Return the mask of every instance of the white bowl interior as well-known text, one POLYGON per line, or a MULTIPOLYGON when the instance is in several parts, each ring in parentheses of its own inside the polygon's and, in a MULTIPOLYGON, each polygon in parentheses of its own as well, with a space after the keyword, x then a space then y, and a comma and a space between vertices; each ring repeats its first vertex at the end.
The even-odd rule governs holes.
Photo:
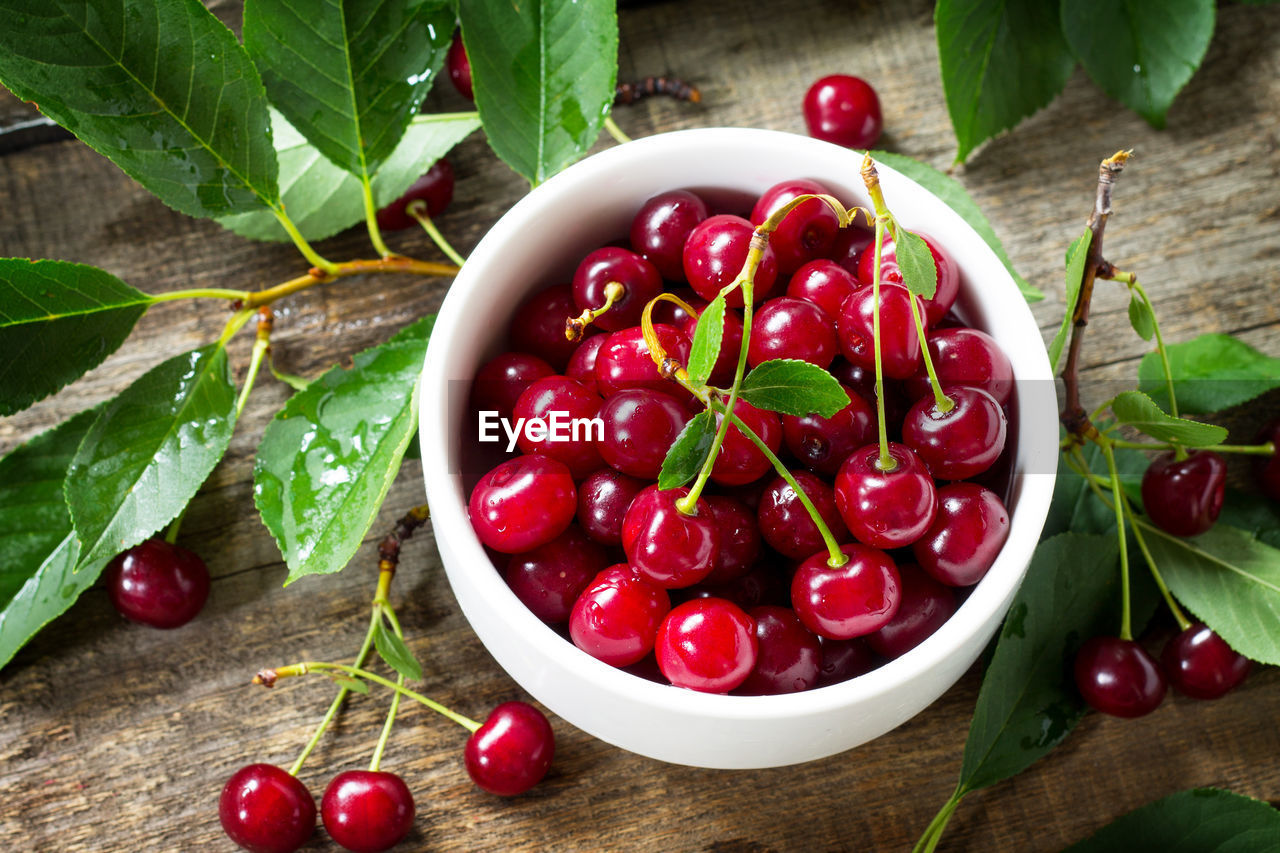
POLYGON ((859 175, 861 155, 824 142, 775 131, 723 128, 675 132, 634 141, 583 160, 532 191, 499 220, 470 256, 441 307, 426 358, 420 400, 422 459, 435 533, 449 581, 466 617, 495 660, 530 694, 570 723, 617 746, 667 762, 721 768, 781 766, 834 754, 881 735, 916 714, 949 688, 978 657, 1010 604, 1042 530, 1054 482, 1056 462, 1056 402, 1050 368, 1036 323, 1012 280, 993 252, 957 214, 914 182, 880 165, 886 200, 903 225, 929 233, 950 252, 962 272, 961 310, 969 321, 996 337, 1012 361, 1018 388, 1013 414, 1019 437, 1010 491, 1011 535, 993 567, 944 626, 909 653, 857 679, 801 693, 759 697, 709 695, 650 682, 592 659, 531 614, 506 586, 469 525, 460 458, 465 396, 477 367, 502 350, 501 336, 520 301, 540 288, 566 281, 585 252, 626 234, 633 216, 645 199, 668 189, 740 191, 755 196, 781 180, 802 177, 818 180, 848 204, 870 205, 859 175))

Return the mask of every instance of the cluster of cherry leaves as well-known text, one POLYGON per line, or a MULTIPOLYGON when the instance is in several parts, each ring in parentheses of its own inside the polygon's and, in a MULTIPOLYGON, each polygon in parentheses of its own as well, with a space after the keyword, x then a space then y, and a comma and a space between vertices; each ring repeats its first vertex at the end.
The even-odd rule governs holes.
MULTIPOLYGON (((491 148, 534 184, 581 156, 598 136, 611 103, 616 79, 616 13, 607 0, 541 0, 516 6, 491 0, 427 0, 423 2, 246 0, 242 43, 197 0, 102 0, 76 8, 13 0, 0 33, 0 82, 69 130, 174 210, 215 221, 252 240, 293 240, 310 266, 333 266, 309 244, 366 219, 375 248, 385 250, 371 213, 395 198, 456 143, 483 124, 491 148), (460 19, 471 58, 478 113, 418 115, 460 19), (564 101, 581 105, 582 116, 551 111, 564 101)), ((111 557, 173 523, 222 457, 253 379, 237 395, 225 344, 251 317, 241 309, 214 343, 160 363, 114 398, 13 449, 0 464, 0 666, 92 584, 111 557)), ((429 316, 311 383, 292 378, 301 390, 273 422, 258 452, 258 504, 290 567, 290 577, 341 570, 367 533, 416 427, 412 395, 433 321, 429 316), (306 422, 347 478, 336 491, 309 476, 298 428, 306 422), (379 426, 357 443, 350 440, 356 410, 379 426), (287 484, 288 501, 273 492, 273 477, 287 484)), ((174 298, 249 296, 231 289, 148 295, 104 270, 61 260, 0 259, 0 415, 10 414, 62 389, 116 351, 151 305, 174 298)), ((257 348, 247 376, 255 376, 265 347, 257 348)))
MULTIPOLYGON (((1202 64, 1216 27, 1215 0, 1128 0, 1121 4, 1100 0, 937 0, 934 13, 941 79, 958 147, 956 161, 964 161, 980 143, 1014 126, 1048 104, 1062 92, 1078 64, 1104 92, 1144 118, 1152 127, 1163 128, 1173 100, 1202 64)), ((1256 6, 1277 0, 1244 0, 1256 6)))

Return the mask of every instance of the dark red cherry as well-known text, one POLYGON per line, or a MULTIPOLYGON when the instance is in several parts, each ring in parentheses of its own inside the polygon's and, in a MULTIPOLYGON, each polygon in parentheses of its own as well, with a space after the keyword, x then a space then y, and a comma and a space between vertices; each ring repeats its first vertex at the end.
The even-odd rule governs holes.
MULTIPOLYGON (((876 396, 874 367, 866 367, 852 363, 841 357, 836 359, 828 371, 843 385, 859 394, 874 409, 876 396)), ((914 395, 908 400, 901 382, 886 378, 884 382, 884 394, 886 413, 886 424, 891 437, 896 433, 909 407, 917 399, 914 395)))
MULTIPOLYGON (((508 330, 508 340, 513 350, 531 353, 543 359, 557 371, 563 371, 579 344, 566 338, 566 320, 580 313, 574 302, 571 284, 552 286, 534 294, 519 306, 513 317, 508 330)), ((589 327, 586 334, 592 334, 595 330, 589 327)))
POLYGON ((607 399, 598 412, 603 425, 603 440, 598 445, 601 455, 610 466, 623 473, 648 480, 656 480, 667 452, 684 427, 690 416, 683 404, 670 395, 643 388, 619 391, 607 399))
POLYGON ((775 606, 762 606, 749 610, 748 615, 755 621, 758 652, 756 665, 736 692, 745 695, 773 695, 803 691, 816 687, 821 672, 822 650, 818 637, 808 630, 790 608, 775 606))
MULTIPOLYGON (((711 479, 718 484, 730 486, 744 485, 760 478, 772 469, 772 464, 754 443, 744 435, 736 425, 731 425, 727 430, 719 453, 712 467, 711 479)), ((755 407, 739 398, 735 403, 734 413, 775 455, 781 443, 781 421, 776 413, 755 407)), ((717 414, 717 423, 723 417, 717 414)))
MULTIPOLYGON (((1015 383, 1011 362, 995 340, 982 331, 966 327, 933 329, 927 337, 931 361, 941 384, 977 387, 991 394, 1002 407, 1012 398, 1015 383)), ((929 381, 922 365, 920 370, 908 380, 908 391, 917 399, 929 392, 929 381)))
POLYGON ((760 554, 761 538, 755 512, 742 502, 732 497, 707 495, 702 498, 711 511, 720 533, 720 545, 714 558, 712 572, 703 580, 709 584, 722 584, 730 582, 746 574, 755 563, 760 554))
POLYGON ((696 598, 673 608, 663 621, 658 631, 654 650, 660 670, 673 685, 704 692, 725 693, 739 686, 747 678, 757 661, 758 649, 754 620, 736 605, 724 599, 710 598, 696 598))
POLYGON ((701 597, 714 597, 728 599, 746 611, 763 604, 782 604, 789 601, 788 577, 776 567, 758 561, 747 573, 726 583, 702 583, 681 591, 686 598, 701 597))
POLYGON ((314 833, 317 811, 313 798, 303 783, 277 766, 260 763, 245 766, 232 775, 223 788, 219 801, 219 816, 224 832, 236 844, 251 853, 293 853, 306 843, 314 833))
POLYGON ((545 715, 532 705, 517 700, 499 704, 467 741, 464 750, 465 767, 472 780, 482 789, 498 796, 515 796, 530 789, 545 777, 554 757, 554 733, 545 715))
MULTIPOLYGON (((711 301, 722 289, 736 280, 746 260, 754 228, 748 220, 732 215, 722 214, 707 218, 696 226, 690 234, 683 249, 683 266, 687 280, 701 298, 711 301)), ((765 247, 760 265, 753 280, 753 296, 756 303, 765 298, 773 288, 777 277, 777 259, 771 247, 765 247)), ((730 307, 743 307, 743 300, 741 288, 726 296, 726 304, 730 307)))
POLYGON ((627 509, 634 497, 648 485, 642 480, 622 473, 612 468, 603 468, 590 475, 578 485, 578 502, 577 521, 587 536, 599 543, 610 546, 621 545, 622 524, 627 509))
POLYGON ((472 405, 481 412, 494 411, 500 417, 509 419, 513 417, 516 402, 525 389, 535 381, 555 374, 555 370, 543 359, 526 353, 506 352, 488 361, 477 371, 471 390, 472 405))
MULTIPOLYGON (((647 388, 672 394, 685 395, 684 391, 675 382, 660 375, 658 366, 653 360, 649 347, 644 338, 642 327, 637 326, 611 333, 598 352, 596 359, 596 377, 599 390, 606 398, 627 388, 647 388)), ((682 365, 688 365, 690 341, 679 329, 663 324, 653 324, 654 333, 666 354, 682 365)))
MULTIPOLYGON (((825 548, 825 541, 794 489, 779 475, 765 488, 758 509, 759 527, 765 542, 776 551, 793 560, 802 560, 825 548)), ((846 540, 848 535, 836 504, 832 487, 815 475, 806 471, 791 471, 792 475, 814 506, 837 541, 846 540)))
POLYGON ((521 553, 545 544, 561 534, 573 519, 577 506, 577 497, 571 473, 563 463, 542 455, 525 455, 504 462, 483 476, 474 488, 469 501, 469 512, 473 528, 483 544, 501 553, 521 553))
POLYGON ((1217 634, 1201 622, 1190 626, 1168 642, 1164 648, 1161 658, 1164 670, 1173 687, 1182 694, 1197 699, 1218 699, 1243 682, 1251 669, 1251 660, 1236 652, 1217 634))
POLYGON ((843 302, 860 286, 853 275, 834 261, 819 258, 804 265, 790 277, 785 296, 809 301, 821 308, 832 321, 839 316, 843 302))
MULTIPOLYGON (((818 199, 811 199, 801 203, 787 214, 770 235, 769 243, 777 258, 779 273, 789 275, 811 260, 829 256, 840 232, 839 217, 826 203, 818 199)), ((755 203, 750 218, 752 225, 758 226, 767 220, 774 212, 801 195, 831 195, 830 190, 818 182, 806 179, 795 179, 776 184, 765 191, 755 203)))
POLYGON ((630 229, 630 242, 633 250, 651 262, 666 280, 684 281, 683 254, 684 245, 693 229, 710 215, 705 202, 691 191, 675 190, 658 194, 646 201, 633 220, 630 229))
POLYGON ((714 511, 701 498, 695 503, 695 513, 687 515, 677 507, 677 502, 689 494, 688 488, 661 490, 655 484, 641 491, 631 502, 623 521, 622 542, 630 567, 639 575, 665 588, 682 588, 698 583, 710 574, 720 547, 720 531, 714 511))
POLYGON ((530 551, 511 556, 503 575, 509 587, 534 615, 545 622, 554 624, 567 621, 575 601, 588 584, 610 563, 604 547, 586 537, 578 527, 571 525, 564 533, 549 542, 530 551))
POLYGON ((691 338, 691 327, 685 329, 690 317, 694 317, 704 309, 708 303, 700 297, 690 288, 686 286, 669 288, 667 292, 677 297, 694 309, 692 313, 674 302, 665 299, 656 303, 651 314, 651 318, 654 323, 661 323, 685 330, 687 336, 691 338))
POLYGON ((104 580, 109 598, 119 613, 132 621, 164 629, 176 628, 192 620, 201 610, 207 601, 211 584, 209 572, 203 560, 191 551, 168 543, 162 539, 150 539, 116 556, 105 569, 104 580))
POLYGON ((907 546, 923 536, 936 518, 937 496, 932 477, 914 452, 904 445, 890 442, 888 446, 890 456, 896 464, 891 471, 882 471, 879 466, 879 446, 874 444, 855 451, 842 466, 835 479, 836 502, 851 534, 862 543, 877 548, 889 549, 907 546))
POLYGON ((544 455, 564 463, 575 478, 582 478, 604 465, 597 446, 603 431, 591 425, 604 401, 579 381, 563 376, 549 376, 535 381, 520 396, 514 410, 518 431, 517 444, 524 453, 544 455))
POLYGON ((955 593, 950 587, 942 585, 913 564, 899 565, 901 584, 901 603, 893 619, 878 631, 867 636, 867 643, 878 654, 889 659, 897 658, 918 645, 934 633, 955 613, 956 605, 955 593))
POLYGON ((953 483, 937 489, 938 509, 933 523, 922 537, 912 545, 914 556, 923 569, 935 579, 947 585, 960 587, 974 585, 983 578, 1000 552, 1009 534, 1009 516, 1001 500, 993 491, 973 483, 953 483))
MULTIPOLYGON (((923 307, 920 298, 909 293, 904 286, 896 284, 881 284, 880 335, 883 375, 889 378, 905 379, 913 375, 922 363, 920 340, 911 312, 909 300, 917 300, 917 309, 923 307)), ((837 331, 842 353, 847 360, 870 370, 874 370, 874 316, 875 304, 873 288, 868 286, 854 292, 845 302, 837 319, 837 331)))
POLYGON ((474 100, 470 63, 462 41, 460 31, 455 31, 451 45, 446 57, 446 65, 450 80, 458 93, 468 100, 474 100))
POLYGON ((842 229, 837 239, 830 258, 841 267, 856 277, 860 257, 865 248, 874 242, 874 230, 861 219, 842 229))
POLYGON ((594 324, 608 331, 617 331, 639 324, 644 306, 663 290, 662 278, 655 266, 639 255, 621 247, 607 246, 590 253, 581 261, 574 275, 573 286, 575 303, 580 310, 601 308, 606 302, 606 287, 613 282, 622 285, 623 293, 606 312, 595 318, 594 324))
POLYGON ((340 773, 330 782, 322 798, 320 810, 325 829, 336 843, 354 853, 377 853, 390 849, 403 840, 413 826, 415 807, 412 795, 408 787, 398 775, 383 771, 352 770, 340 773))
POLYGON ((603 396, 600 391, 596 377, 596 362, 599 351, 608 339, 608 335, 596 334, 585 338, 574 351, 565 370, 565 375, 580 382, 591 391, 596 394, 603 396))
POLYGON ((398 231, 418 226, 418 221, 407 210, 410 203, 419 200, 426 202, 428 217, 434 218, 443 213, 452 200, 454 187, 454 172, 447 160, 440 158, 397 199, 377 211, 376 219, 379 229, 386 231, 398 231))
POLYGON ((810 301, 784 296, 769 300, 760 308, 753 322, 748 350, 748 363, 753 367, 771 359, 798 359, 826 369, 838 352, 838 344, 833 321, 823 310, 810 301))
POLYGON ((855 390, 842 386, 851 402, 829 419, 813 414, 801 417, 792 415, 782 415, 783 438, 788 451, 810 470, 829 477, 834 476, 846 458, 855 450, 877 439, 877 416, 874 406, 855 390))
POLYGON ((1264 493, 1273 500, 1280 501, 1280 418, 1266 424, 1258 434, 1256 440, 1257 444, 1271 443, 1276 450, 1271 455, 1258 457, 1254 464, 1254 473, 1259 486, 1264 493))
POLYGON ((1191 450, 1185 459, 1178 460, 1172 450, 1154 458, 1144 474, 1141 487, 1144 509, 1153 523, 1170 534, 1186 537, 1201 535, 1212 527, 1219 516, 1225 496, 1226 464, 1221 456, 1211 451, 1191 450))
POLYGON ((807 91, 803 104, 804 117, 810 136, 842 146, 863 149, 872 147, 879 138, 883 128, 883 122, 879 100, 875 91, 866 81, 852 75, 830 75, 817 80, 807 91))
POLYGON ((857 543, 840 546, 849 559, 842 567, 834 568, 828 565, 829 555, 825 549, 813 555, 800 564, 792 578, 791 597, 795 613, 809 630, 825 638, 841 640, 870 634, 883 628, 897 612, 901 596, 901 583, 894 561, 882 551, 857 543))
POLYGON ((604 570, 592 581, 575 602, 569 621, 570 637, 576 646, 597 659, 616 667, 627 666, 638 662, 652 651, 659 626, 670 609, 669 595, 663 587, 637 576, 627 564, 618 564, 604 570))
POLYGON ((1076 655, 1074 666, 1074 674, 1077 687, 1087 703, 1098 711, 1115 716, 1131 718, 1145 715, 1159 706, 1166 692, 1166 680, 1156 661, 1136 642, 1113 637, 1099 637, 1088 639, 1076 655))
POLYGON ((992 466, 1004 449, 1007 431, 1007 420, 999 403, 988 393, 980 388, 945 384, 941 389, 954 406, 946 412, 939 410, 932 392, 927 393, 907 412, 902 427, 902 442, 913 449, 933 476, 941 480, 963 480, 977 476, 992 466))
MULTIPOLYGON (((936 271, 936 291, 932 298, 923 300, 927 314, 926 323, 931 326, 942 319, 952 307, 958 295, 960 283, 959 268, 947 252, 931 237, 921 234, 933 257, 936 271)), ((902 283, 903 279, 896 257, 896 248, 892 238, 886 238, 882 247, 881 260, 881 282, 902 283)), ((868 285, 873 282, 875 249, 872 243, 859 258, 858 279, 868 285)))
MULTIPOLYGON (((707 381, 714 386, 726 388, 731 385, 736 371, 744 330, 742 317, 737 310, 727 310, 724 315, 721 344, 717 360, 707 381)), ((686 316, 681 328, 691 342, 696 330, 697 317, 686 316)))
POLYGON ((842 682, 866 673, 877 667, 880 663, 863 638, 854 638, 846 640, 836 640, 820 637, 822 656, 821 670, 818 685, 823 686, 842 682))

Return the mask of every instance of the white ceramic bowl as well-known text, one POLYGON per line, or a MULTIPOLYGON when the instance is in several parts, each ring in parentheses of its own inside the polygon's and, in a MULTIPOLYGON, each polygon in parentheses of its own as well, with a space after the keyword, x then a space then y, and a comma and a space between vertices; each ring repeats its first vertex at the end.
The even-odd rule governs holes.
POLYGON ((820 180, 845 202, 870 205, 859 175, 861 155, 824 142, 775 131, 724 128, 675 132, 634 141, 586 158, 533 190, 498 221, 473 252, 442 303, 427 354, 420 396, 422 462, 436 539, 450 583, 465 616, 493 657, 531 695, 573 725, 619 747, 668 762, 716 768, 778 767, 835 754, 882 735, 921 711, 959 679, 992 637, 1025 572, 1043 526, 1053 488, 1058 429, 1051 371, 1037 325, 1009 275, 991 250, 957 214, 914 182, 880 165, 886 201, 905 227, 922 229, 943 244, 961 269, 963 285, 959 304, 969 322, 993 334, 1010 357, 1018 384, 1015 417, 1019 436, 1010 502, 1011 533, 995 564, 946 625, 906 655, 853 680, 801 693, 758 697, 710 695, 651 682, 594 660, 534 617, 510 591, 471 528, 459 458, 465 406, 459 405, 478 366, 504 349, 500 338, 519 302, 539 288, 569 280, 578 261, 590 250, 627 234, 632 217, 646 199, 669 189, 736 190, 755 196, 781 180, 802 177, 820 180))

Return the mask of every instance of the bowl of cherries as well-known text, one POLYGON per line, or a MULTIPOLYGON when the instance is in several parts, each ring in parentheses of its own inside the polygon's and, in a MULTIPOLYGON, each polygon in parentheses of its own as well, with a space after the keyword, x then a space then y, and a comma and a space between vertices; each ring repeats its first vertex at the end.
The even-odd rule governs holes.
POLYGON ((830 143, 773 131, 707 128, 634 141, 589 157, 535 188, 496 223, 468 259, 441 306, 424 367, 419 400, 424 474, 438 548, 459 607, 494 658, 530 694, 572 724, 612 744, 667 762, 722 768, 774 767, 831 755, 878 737, 922 710, 959 679, 995 633, 1025 572, 1042 529, 1053 488, 1058 430, 1052 377, 1038 327, 1005 266, 960 216, 912 180, 830 143))

